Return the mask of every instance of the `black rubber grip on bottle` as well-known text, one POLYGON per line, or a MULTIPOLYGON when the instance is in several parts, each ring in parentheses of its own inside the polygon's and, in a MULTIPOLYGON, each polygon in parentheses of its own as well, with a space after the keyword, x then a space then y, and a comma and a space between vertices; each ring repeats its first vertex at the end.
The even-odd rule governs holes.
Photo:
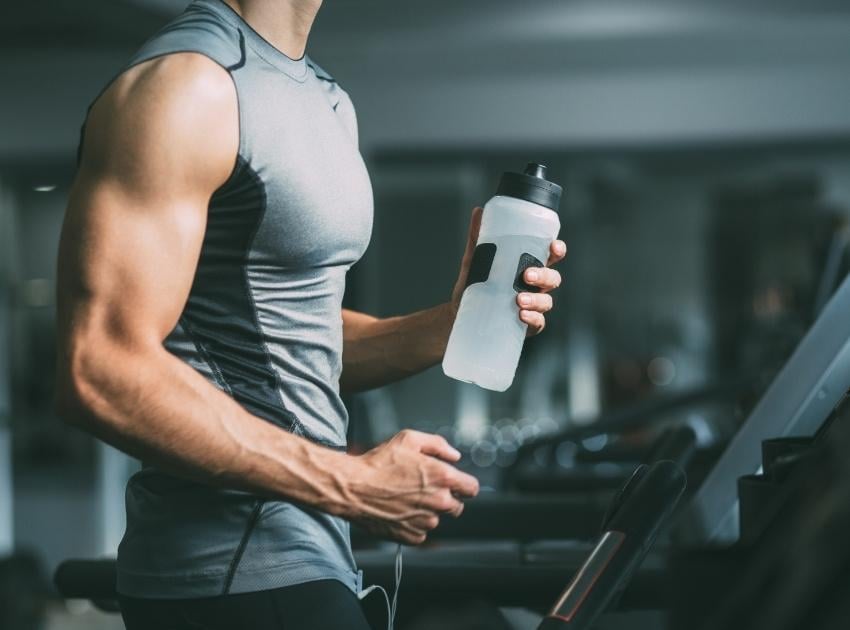
POLYGON ((544 263, 529 253, 523 253, 520 257, 513 286, 514 290, 518 292, 540 292, 540 288, 526 283, 524 279, 524 272, 530 267, 545 267, 544 263))
POLYGON ((476 283, 486 282, 490 273, 497 248, 496 244, 492 243, 480 243, 475 248, 469 270, 466 283, 466 287, 476 283))

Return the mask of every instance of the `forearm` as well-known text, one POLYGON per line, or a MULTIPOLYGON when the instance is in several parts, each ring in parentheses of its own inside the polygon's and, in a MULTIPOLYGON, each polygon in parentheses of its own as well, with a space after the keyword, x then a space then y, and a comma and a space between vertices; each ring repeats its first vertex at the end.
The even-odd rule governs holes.
POLYGON ((66 387, 59 407, 68 420, 134 456, 172 473, 218 486, 239 489, 274 498, 286 498, 346 517, 350 501, 342 481, 350 474, 354 458, 311 443, 248 413, 230 397, 213 386, 193 369, 164 350, 139 351, 113 348, 92 353, 75 361, 77 366, 66 371, 73 374, 73 384, 66 387))
POLYGON ((447 303, 408 315, 380 319, 352 311, 345 311, 343 315, 344 331, 343 370, 341 380, 341 388, 348 391, 359 391, 381 386, 420 372, 441 361, 444 354, 454 317, 454 311, 451 304, 447 303))

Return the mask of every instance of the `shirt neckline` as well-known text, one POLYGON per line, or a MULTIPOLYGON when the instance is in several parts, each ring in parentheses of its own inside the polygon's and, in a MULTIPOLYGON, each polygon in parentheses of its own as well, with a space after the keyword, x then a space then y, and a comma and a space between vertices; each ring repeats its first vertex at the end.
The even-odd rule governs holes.
POLYGON ((296 80, 305 81, 308 69, 306 52, 300 59, 293 59, 277 48, 261 35, 234 10, 222 0, 194 0, 194 4, 200 5, 210 10, 234 27, 240 30, 248 45, 263 59, 272 66, 296 80))

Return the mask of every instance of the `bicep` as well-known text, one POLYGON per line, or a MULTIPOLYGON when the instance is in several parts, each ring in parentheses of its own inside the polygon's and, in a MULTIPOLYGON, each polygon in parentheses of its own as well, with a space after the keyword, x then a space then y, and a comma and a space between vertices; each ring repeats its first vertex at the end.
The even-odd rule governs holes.
POLYGON ((76 321, 89 320, 111 336, 156 335, 162 338, 173 328, 190 288, 204 232, 205 207, 190 200, 158 200, 129 192, 118 180, 95 173, 89 175, 81 174, 74 186, 67 213, 60 246, 58 276, 60 315, 75 316, 76 321))
POLYGON ((219 68, 208 67, 208 59, 175 59, 138 70, 124 82, 119 81, 93 109, 88 123, 82 161, 71 192, 60 244, 58 278, 60 327, 66 336, 80 329, 93 329, 125 341, 161 342, 175 325, 189 293, 201 247, 210 197, 231 171, 239 139, 235 98, 229 78, 222 83, 219 68))

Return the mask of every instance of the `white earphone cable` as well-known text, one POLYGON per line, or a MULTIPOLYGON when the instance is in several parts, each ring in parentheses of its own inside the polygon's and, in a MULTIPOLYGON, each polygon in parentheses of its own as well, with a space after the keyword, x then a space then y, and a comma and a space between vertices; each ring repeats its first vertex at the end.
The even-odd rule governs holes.
POLYGON ((374 585, 367 588, 358 593, 358 598, 362 600, 372 592, 378 590, 383 594, 387 608, 388 621, 387 626, 387 630, 394 630, 395 619, 397 611, 398 595, 402 577, 403 565, 403 558, 402 545, 398 544, 396 551, 394 566, 394 578, 395 582, 393 595, 391 600, 385 589, 379 585, 374 585))

